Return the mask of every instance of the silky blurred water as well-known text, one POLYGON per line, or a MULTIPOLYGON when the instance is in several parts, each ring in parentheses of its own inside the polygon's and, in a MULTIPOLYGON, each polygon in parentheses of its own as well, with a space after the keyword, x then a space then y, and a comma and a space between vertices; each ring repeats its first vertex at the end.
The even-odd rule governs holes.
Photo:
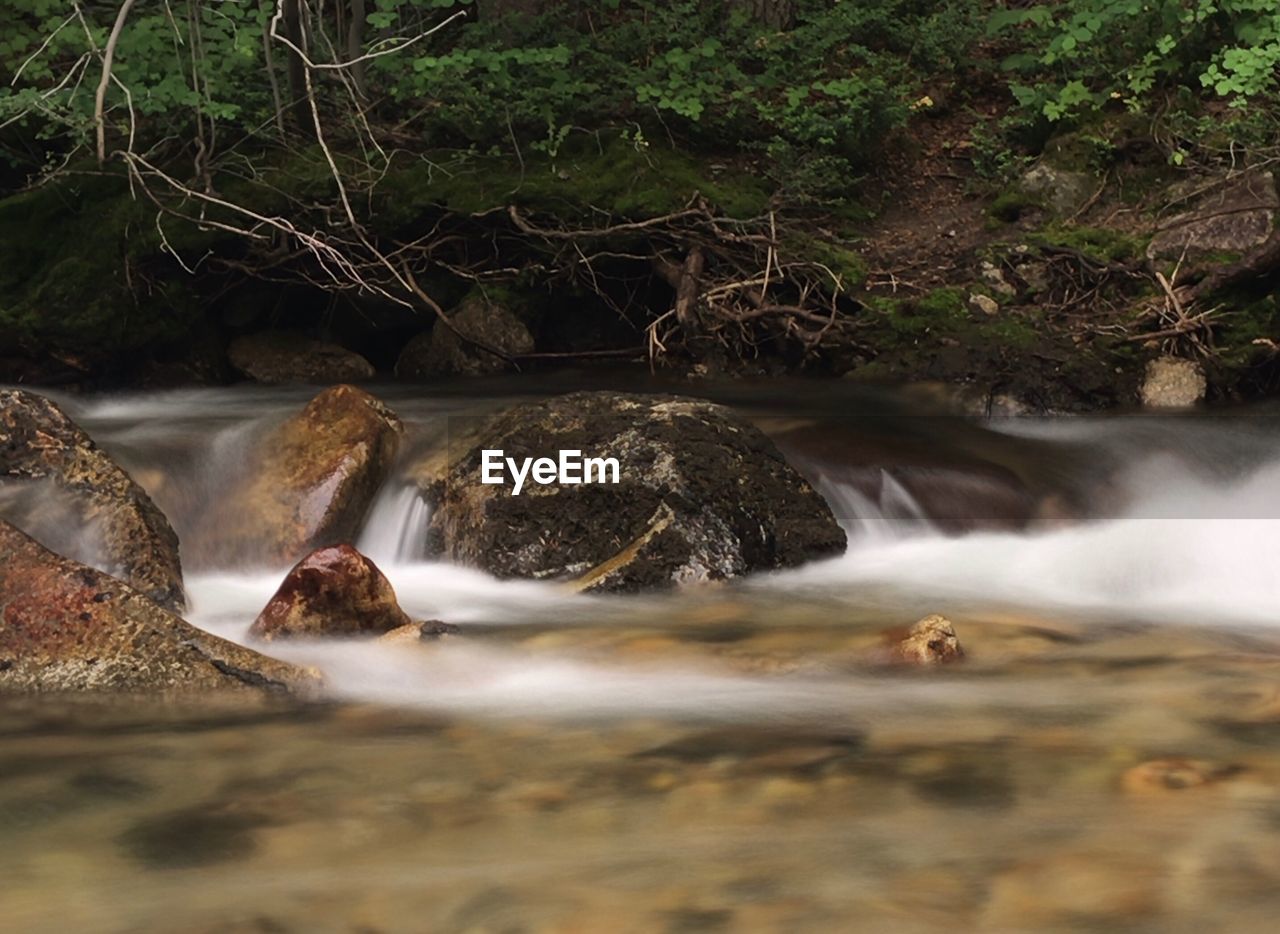
MULTIPOLYGON (((851 536, 846 556, 698 593, 602 598, 571 594, 554 583, 505 581, 421 558, 427 508, 397 474, 382 492, 361 537, 412 617, 454 622, 461 632, 412 647, 349 641, 271 646, 272 653, 323 669, 329 688, 325 703, 41 698, 0 700, 0 929, 16 931, 1033 931, 1271 931, 1280 901, 1280 511, 1280 427, 1267 412, 1230 412, 1219 417, 1010 420, 981 424, 918 412, 895 398, 811 401, 796 413, 737 389, 730 401, 761 421, 818 420, 826 447, 792 454, 828 497, 851 536), (1067 489, 1072 510, 1016 531, 944 532, 904 474, 864 469, 858 451, 869 430, 927 448, 931 467, 995 462, 1043 501, 1067 489), (963 664, 928 670, 884 667, 885 632, 937 611, 952 618, 968 656, 963 664)), ((73 415, 150 490, 181 533, 210 501, 216 471, 242 457, 260 431, 304 404, 306 392, 253 388, 66 401, 73 415)), ((238 641, 288 569, 219 570, 188 570, 191 622, 238 641)), ((448 416, 490 408, 512 393, 507 385, 474 397, 387 394, 408 425, 403 467, 446 429, 448 416)))

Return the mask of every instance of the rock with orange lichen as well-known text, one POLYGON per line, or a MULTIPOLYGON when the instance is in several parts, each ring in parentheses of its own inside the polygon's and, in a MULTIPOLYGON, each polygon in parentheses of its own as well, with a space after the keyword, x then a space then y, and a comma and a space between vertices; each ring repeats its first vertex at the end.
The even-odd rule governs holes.
POLYGON ((380 635, 413 624, 399 605, 391 584, 373 562, 350 545, 342 544, 316 549, 292 569, 251 627, 250 635, 267 642, 279 638, 366 635, 380 635))
POLYGON ((346 384, 322 391, 301 412, 262 436, 244 467, 226 480, 226 488, 184 544, 189 561, 204 567, 288 566, 318 547, 353 540, 396 455, 403 427, 395 414, 372 395, 346 384))
POLYGON ((161 607, 124 582, 53 553, 11 525, 0 521, 0 694, 69 691, 200 691, 225 690, 291 693, 307 691, 319 683, 313 672, 267 657, 197 629, 161 607))

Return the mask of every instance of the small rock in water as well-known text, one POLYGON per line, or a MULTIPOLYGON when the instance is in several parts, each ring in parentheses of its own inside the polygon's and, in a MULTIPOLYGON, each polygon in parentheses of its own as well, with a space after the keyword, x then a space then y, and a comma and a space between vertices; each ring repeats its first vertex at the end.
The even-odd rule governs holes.
POLYGON ((1223 765, 1201 760, 1170 757, 1147 761, 1129 769, 1122 775, 1121 786, 1126 793, 1143 795, 1160 794, 1214 785, 1239 774, 1244 770, 1237 766, 1223 765))
POLYGON ((1191 406, 1203 399, 1206 391, 1206 379, 1203 369, 1195 361, 1169 356, 1165 356, 1150 361, 1147 365, 1144 381, 1140 389, 1142 405, 1155 408, 1175 408, 1191 406))
POLYGON ((921 619, 910 628, 907 634, 894 648, 894 661, 923 666, 930 666, 963 660, 964 654, 951 621, 940 615, 934 614, 921 619))
POLYGON ((451 635, 460 632, 460 627, 438 620, 428 620, 420 623, 416 622, 401 626, 382 635, 377 640, 381 643, 404 645, 432 642, 436 641, 447 635, 451 635))
POLYGON ((374 563, 350 545, 343 544, 318 549, 306 557, 292 569, 251 627, 250 635, 268 642, 276 638, 381 634, 412 625, 410 619, 399 606, 390 583, 374 563))

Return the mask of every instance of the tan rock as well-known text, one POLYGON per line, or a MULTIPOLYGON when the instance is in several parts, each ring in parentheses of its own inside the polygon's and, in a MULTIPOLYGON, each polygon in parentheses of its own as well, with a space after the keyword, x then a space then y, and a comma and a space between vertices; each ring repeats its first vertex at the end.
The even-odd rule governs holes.
POLYGON ((400 419, 376 398, 353 386, 341 385, 322 391, 299 413, 262 437, 241 473, 229 478, 215 510, 211 509, 197 526, 189 544, 189 558, 203 567, 288 566, 318 547, 354 540, 371 503, 394 461, 402 430, 400 419))
POLYGON ((994 316, 999 314, 1000 306, 998 302, 989 296, 979 293, 974 293, 969 296, 968 303, 969 309, 987 316, 994 316))
POLYGON ((1144 380, 1140 388, 1140 395, 1143 405, 1154 408, 1175 408, 1192 406, 1204 398, 1207 386, 1204 371, 1196 361, 1169 356, 1165 356, 1149 361, 1147 365, 1144 380))
POLYGON ((1224 765, 1203 760, 1173 757, 1147 761, 1127 770, 1121 778, 1121 787, 1126 793, 1138 795, 1157 795, 1209 787, 1240 775, 1245 771, 1238 766, 1224 765))
POLYGON ((964 659, 964 652, 957 637, 952 622, 941 615, 934 614, 924 618, 911 626, 906 635, 894 646, 893 655, 895 661, 922 666, 930 666, 954 662, 964 659))
POLYGON ((159 606, 122 581, 50 552, 8 523, 0 522, 0 692, 101 691, 164 691, 247 690, 290 693, 308 691, 318 686, 317 674, 259 654, 195 628, 159 606))
POLYGON ((20 390, 0 390, 0 480, 49 481, 54 488, 40 496, 34 511, 22 516, 6 515, 45 546, 121 578, 162 607, 180 612, 185 605, 178 539, 168 521, 144 490, 51 401, 41 396, 20 390))
POLYGON ((1129 924, 1157 913, 1161 906, 1162 868, 1160 864, 1136 855, 1106 851, 1071 851, 1021 863, 998 875, 991 884, 989 899, 982 918, 984 930, 1019 931, 1103 923, 1110 925, 1129 924))

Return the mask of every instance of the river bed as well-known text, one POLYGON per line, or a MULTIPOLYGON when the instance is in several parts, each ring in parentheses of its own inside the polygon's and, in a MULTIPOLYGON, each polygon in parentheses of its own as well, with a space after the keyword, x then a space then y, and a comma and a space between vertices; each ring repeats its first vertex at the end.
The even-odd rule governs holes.
MULTIPOLYGON (((554 583, 500 581, 421 556, 427 508, 398 480, 384 488, 358 543, 384 569, 408 614, 461 628, 420 650, 358 641, 271 646, 272 654, 322 669, 329 687, 323 703, 24 698, 0 702, 0 928, 17 932, 818 931, 1272 931, 1280 898, 1280 425, 1268 411, 1224 412, 1213 417, 959 420, 919 410, 899 398, 817 392, 798 413, 779 406, 776 395, 732 389, 727 400, 763 419, 816 419, 824 436, 858 439, 871 418, 880 434, 917 439, 942 464, 983 455, 1016 466, 1031 488, 1069 488, 1085 506, 1022 530, 943 531, 920 498, 886 476, 875 497, 849 483, 842 455, 799 453, 851 536, 846 556, 699 592, 601 598, 570 594, 554 583), (968 657, 962 664, 926 670, 877 664, 885 633, 934 612, 952 619, 968 657)), ((306 391, 241 388, 63 400, 70 414, 150 491, 180 531, 208 508, 218 472, 241 457, 257 431, 301 407, 306 391)), ((287 568, 187 568, 191 622, 239 642, 287 568)), ((408 425, 406 460, 453 415, 501 403, 509 384, 473 395, 382 394, 408 425)))

